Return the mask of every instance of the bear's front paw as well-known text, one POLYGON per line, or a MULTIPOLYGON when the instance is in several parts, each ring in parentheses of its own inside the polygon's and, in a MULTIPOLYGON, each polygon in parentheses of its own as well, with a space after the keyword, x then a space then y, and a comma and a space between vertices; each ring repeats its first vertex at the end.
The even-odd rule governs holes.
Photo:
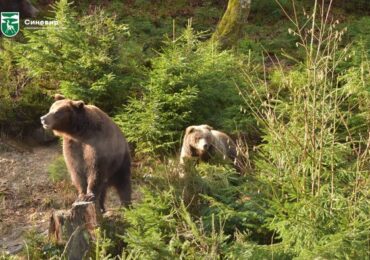
POLYGON ((90 192, 86 194, 84 200, 85 201, 95 201, 96 198, 94 193, 90 192))
POLYGON ((80 202, 85 200, 85 194, 79 194, 75 201, 76 202, 80 202))

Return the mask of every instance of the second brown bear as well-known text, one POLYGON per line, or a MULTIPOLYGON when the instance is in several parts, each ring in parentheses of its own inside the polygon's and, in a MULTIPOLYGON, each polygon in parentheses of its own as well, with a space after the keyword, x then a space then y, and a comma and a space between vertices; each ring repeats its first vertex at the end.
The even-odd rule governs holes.
POLYGON ((197 126, 191 126, 187 127, 184 135, 180 158, 180 164, 184 164, 187 157, 188 158, 198 158, 203 161, 208 161, 212 156, 219 155, 224 159, 228 158, 232 161, 235 166, 237 165, 237 151, 236 146, 234 142, 229 136, 222 132, 215 130, 211 127, 207 125, 199 125, 197 126))

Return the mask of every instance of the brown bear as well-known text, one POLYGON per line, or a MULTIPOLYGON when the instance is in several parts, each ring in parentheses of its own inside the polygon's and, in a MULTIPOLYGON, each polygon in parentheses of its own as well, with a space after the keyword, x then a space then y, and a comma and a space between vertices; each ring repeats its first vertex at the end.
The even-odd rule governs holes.
POLYGON ((208 125, 199 125, 197 126, 190 126, 186 128, 185 134, 183 139, 183 143, 180 156, 180 164, 184 164, 186 158, 190 158, 193 157, 198 158, 203 161, 207 161, 213 156, 217 155, 221 155, 225 159, 230 158, 236 166, 237 155, 237 151, 236 146, 232 139, 226 134, 222 132, 215 130, 208 125))
POLYGON ((119 195, 122 204, 127 205, 131 203, 131 161, 128 143, 118 127, 110 118, 110 117, 97 107, 90 105, 85 105, 83 101, 77 101, 66 99, 60 95, 55 95, 55 101, 50 108, 49 113, 41 117, 41 122, 44 128, 53 130, 54 134, 63 138, 63 153, 68 170, 71 176, 72 181, 78 192, 78 196, 77 201, 98 201, 100 205, 101 210, 105 212, 104 202, 107 188, 111 186, 115 187, 119 195))

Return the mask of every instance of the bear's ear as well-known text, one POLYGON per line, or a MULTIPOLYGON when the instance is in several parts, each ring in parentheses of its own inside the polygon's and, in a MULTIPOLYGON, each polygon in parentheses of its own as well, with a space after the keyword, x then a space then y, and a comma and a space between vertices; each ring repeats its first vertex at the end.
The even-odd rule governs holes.
POLYGON ((55 102, 56 101, 65 99, 65 97, 63 95, 59 94, 55 94, 54 97, 55 102))
POLYGON ((72 102, 73 106, 79 110, 80 110, 84 107, 85 103, 81 100, 77 101, 74 101, 72 102))
POLYGON ((185 135, 188 135, 189 134, 195 130, 195 126, 190 126, 186 128, 185 135))
POLYGON ((212 130, 214 129, 210 126, 205 124, 201 126, 203 127, 201 128, 209 129, 207 130, 212 130))

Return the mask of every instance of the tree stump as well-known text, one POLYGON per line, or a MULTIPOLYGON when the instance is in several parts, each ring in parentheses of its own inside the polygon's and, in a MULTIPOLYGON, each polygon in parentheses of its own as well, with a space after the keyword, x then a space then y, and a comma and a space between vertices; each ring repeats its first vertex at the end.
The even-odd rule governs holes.
POLYGON ((50 219, 49 232, 49 239, 52 239, 59 244, 66 246, 62 255, 68 259, 82 259, 88 251, 90 247, 90 243, 95 237, 94 231, 98 227, 102 217, 99 207, 95 202, 75 202, 70 210, 62 210, 54 211, 50 219))

